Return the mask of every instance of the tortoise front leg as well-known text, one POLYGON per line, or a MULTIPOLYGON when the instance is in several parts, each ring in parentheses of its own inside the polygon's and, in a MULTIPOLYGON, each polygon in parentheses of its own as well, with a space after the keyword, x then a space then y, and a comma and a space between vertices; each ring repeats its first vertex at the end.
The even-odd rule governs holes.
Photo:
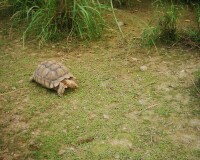
POLYGON ((61 82, 59 85, 58 90, 57 88, 57 92, 59 96, 63 96, 65 89, 66 88, 68 88, 61 82))

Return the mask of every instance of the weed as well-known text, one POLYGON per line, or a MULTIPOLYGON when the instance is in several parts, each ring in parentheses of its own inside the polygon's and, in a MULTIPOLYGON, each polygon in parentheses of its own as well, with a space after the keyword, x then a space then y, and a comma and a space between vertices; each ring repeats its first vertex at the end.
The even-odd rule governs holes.
POLYGON ((131 6, 131 0, 113 0, 113 2, 114 6, 119 7, 127 6, 131 6))
POLYGON ((142 32, 143 41, 150 46, 155 45, 155 42, 159 40, 165 43, 169 43, 173 42, 177 40, 177 30, 176 23, 177 19, 176 6, 174 5, 172 1, 171 2, 169 8, 167 4, 167 3, 161 0, 157 0, 152 4, 155 5, 158 19, 155 26, 151 26, 147 25, 148 27, 144 29, 143 34, 142 32))
POLYGON ((196 5, 195 9, 196 15, 196 20, 198 28, 198 32, 200 32, 200 5, 198 5, 200 4, 196 5))
POLYGON ((200 68, 196 73, 196 77, 195 75, 196 79, 196 84, 199 89, 200 89, 200 68))
POLYGON ((188 46, 192 48, 195 48, 200 49, 200 7, 198 4, 194 6, 194 10, 196 17, 195 21, 196 25, 197 26, 191 27, 186 28, 188 29, 182 30, 180 31, 178 37, 179 35, 179 41, 186 46, 188 46))
POLYGON ((105 26, 103 18, 101 14, 102 9, 106 8, 100 4, 98 0, 93 1, 81 0, 63 0, 59 1, 53 0, 46 1, 40 0, 41 1, 25 0, 15 0, 7 2, 14 7, 14 13, 11 19, 15 24, 21 22, 27 22, 27 27, 23 34, 23 42, 28 37, 36 37, 39 41, 40 45, 49 40, 58 40, 64 37, 69 36, 77 36, 83 38, 81 39, 87 38, 91 39, 100 38, 102 35, 103 30, 105 26))
POLYGON ((163 40, 163 41, 169 43, 167 42, 175 41, 177 38, 177 34, 176 23, 177 17, 175 5, 174 5, 172 1, 170 7, 167 11, 164 11, 164 15, 162 16, 161 17, 159 21, 160 35, 160 39, 163 40))
POLYGON ((133 2, 134 4, 133 0, 101 0, 101 2, 107 3, 109 5, 111 1, 113 5, 113 6, 117 8, 128 7, 132 6, 133 2))
POLYGON ((158 31, 159 31, 158 27, 155 27, 147 25, 147 27, 143 30, 142 35, 142 39, 145 45, 147 46, 151 46, 155 45, 156 40, 157 42, 158 36, 158 31))

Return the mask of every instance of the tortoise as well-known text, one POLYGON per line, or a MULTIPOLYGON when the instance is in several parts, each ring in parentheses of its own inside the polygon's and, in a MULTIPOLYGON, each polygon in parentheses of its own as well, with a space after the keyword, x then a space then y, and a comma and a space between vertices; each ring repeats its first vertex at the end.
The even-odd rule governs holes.
POLYGON ((47 88, 53 89, 57 91, 58 95, 61 96, 63 95, 66 88, 77 88, 78 86, 75 81, 76 79, 63 64, 59 63, 58 63, 55 61, 43 61, 34 72, 32 76, 30 77, 30 81, 34 81, 38 83, 47 88))

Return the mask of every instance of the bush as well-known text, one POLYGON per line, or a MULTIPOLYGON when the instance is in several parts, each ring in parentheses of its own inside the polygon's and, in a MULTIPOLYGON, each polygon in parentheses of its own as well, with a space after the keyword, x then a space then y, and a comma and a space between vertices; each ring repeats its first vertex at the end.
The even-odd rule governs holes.
POLYGON ((159 24, 160 32, 159 38, 163 41, 168 43, 173 42, 177 40, 177 30, 176 26, 177 22, 176 23, 177 19, 177 15, 175 6, 172 2, 171 5, 169 9, 164 11, 164 13, 159 20, 159 24))
POLYGON ((196 20, 198 28, 198 32, 200 33, 200 5, 198 5, 200 4, 196 5, 195 9, 196 15, 196 20))
POLYGON ((195 5, 194 6, 194 11, 196 15, 196 26, 192 27, 188 27, 187 29, 183 30, 180 32, 179 33, 179 41, 183 44, 192 48, 195 48, 200 49, 200 8, 199 4, 195 5))
MULTIPOLYGON (((112 1, 113 7, 117 8, 128 7, 133 6, 131 5, 135 2, 133 1, 138 1, 136 0, 112 0, 112 1)), ((111 0, 99 0, 103 3, 105 3, 109 5, 111 2, 110 3, 111 0)))
POLYGON ((104 21, 100 11, 106 8, 100 4, 98 0, 48 0, 7 0, 7 3, 13 7, 14 12, 12 18, 13 22, 17 23, 22 22, 26 22, 27 26, 26 30, 24 32, 23 37, 24 41, 28 36, 35 37, 39 40, 41 46, 45 42, 49 40, 56 40, 64 37, 74 35, 72 36, 77 36, 83 39, 86 38, 93 39, 101 37, 104 27, 104 21))
POLYGON ((198 96, 200 96, 200 68, 196 73, 196 81, 195 85, 198 96))
POLYGON ((154 26, 150 25, 147 25, 147 28, 144 29, 142 35, 142 39, 144 44, 150 46, 155 45, 156 42, 160 41, 168 44, 176 42, 183 44, 192 48, 196 48, 200 49, 200 6, 197 2, 197 4, 194 3, 192 8, 193 8, 196 15, 196 26, 185 29, 181 28, 178 31, 177 24, 178 13, 177 10, 177 6, 173 4, 171 0, 170 7, 166 7, 168 6, 166 1, 160 0, 156 0, 154 3, 158 12, 157 11, 158 15, 159 18, 154 26))
POLYGON ((155 26, 149 25, 147 25, 147 28, 145 28, 142 34, 142 38, 144 43, 147 45, 151 46, 157 42, 157 41, 161 41, 165 43, 169 43, 173 42, 177 40, 177 26, 176 28, 177 20, 177 14, 176 7, 173 3, 172 0, 169 8, 166 2, 161 0, 156 0, 154 4, 156 5, 157 15, 157 17, 160 17, 157 22, 155 26))

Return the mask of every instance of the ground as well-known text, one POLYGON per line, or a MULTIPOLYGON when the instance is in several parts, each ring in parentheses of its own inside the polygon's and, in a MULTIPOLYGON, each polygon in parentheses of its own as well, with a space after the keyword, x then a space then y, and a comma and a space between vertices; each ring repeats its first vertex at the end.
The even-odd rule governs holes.
POLYGON ((140 8, 136 5, 132 10, 117 10, 117 17, 127 25, 121 26, 125 36, 125 42, 115 29, 109 29, 102 40, 94 42, 68 42, 64 40, 58 43, 49 43, 39 50, 37 42, 29 40, 23 49, 21 36, 13 36, 7 26, 6 20, 1 20, 0 41, 0 65, 0 81, 0 159, 4 160, 19 159, 122 159, 186 159, 194 160, 200 158, 200 117, 198 89, 195 83, 195 73, 200 67, 200 57, 199 50, 192 49, 177 45, 172 47, 159 45, 156 49, 142 47, 140 41, 140 34, 144 26, 151 19, 152 9, 140 8), (75 90, 67 90, 62 98, 57 96, 56 92, 42 87, 28 80, 39 63, 48 59, 60 61, 68 67, 78 80, 79 88, 75 90))

